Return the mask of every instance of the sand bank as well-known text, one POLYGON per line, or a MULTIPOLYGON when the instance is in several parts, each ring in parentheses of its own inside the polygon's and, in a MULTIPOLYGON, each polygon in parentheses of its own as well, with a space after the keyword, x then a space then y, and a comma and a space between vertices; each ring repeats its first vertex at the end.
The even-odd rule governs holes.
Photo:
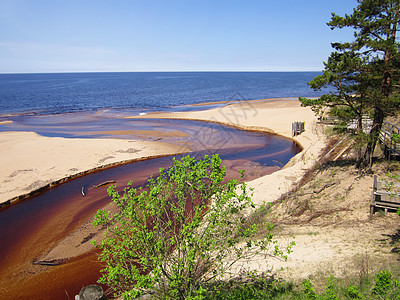
MULTIPOLYGON (((32 132, 1 132, 0 137, 0 166, 2 170, 0 174, 0 204, 30 193, 48 184, 89 170, 124 161, 137 159, 155 155, 162 155, 173 154, 188 150, 177 146, 160 142, 113 139, 79 139, 42 137, 32 132)), ((167 113, 152 113, 136 118, 163 118, 192 119, 223 123, 245 129, 265 131, 278 134, 287 137, 291 137, 291 122, 296 121, 306 121, 306 131, 293 139, 305 149, 302 153, 296 156, 285 169, 267 177, 256 180, 250 184, 260 191, 254 200, 258 203, 271 201, 290 188, 295 181, 301 177, 302 171, 312 165, 313 161, 324 144, 323 139, 317 134, 315 124, 316 118, 310 109, 301 107, 297 99, 269 99, 238 102, 229 104, 223 107, 200 111, 167 113)), ((142 134, 149 135, 149 131, 142 134)))
MULTIPOLYGON (((286 245, 290 240, 296 242, 288 261, 272 260, 267 257, 261 256, 251 261, 242 262, 234 272, 238 273, 245 270, 257 269, 261 272, 272 270, 278 270, 282 267, 286 269, 280 275, 289 279, 305 278, 319 272, 321 267, 344 272, 353 264, 355 255, 375 255, 382 250, 382 243, 375 243, 382 238, 384 233, 388 236, 393 234, 397 227, 398 219, 393 218, 391 227, 387 225, 387 218, 377 217, 372 222, 369 218, 369 205, 368 201, 370 192, 371 178, 363 178, 355 180, 346 174, 338 177, 338 181, 342 181, 348 177, 349 181, 345 187, 346 203, 339 202, 339 206, 351 207, 347 217, 341 216, 340 222, 335 221, 339 216, 329 216, 330 227, 323 220, 316 224, 295 224, 289 230, 285 227, 281 228, 279 244, 286 245)), ((293 158, 284 168, 270 175, 264 176, 249 182, 249 186, 255 188, 253 200, 257 203, 272 202, 288 191, 299 181, 306 170, 313 166, 326 141, 316 121, 314 114, 310 109, 301 107, 297 99, 290 100, 266 100, 250 101, 231 104, 223 107, 203 111, 168 113, 151 113, 140 118, 162 118, 195 119, 224 123, 246 129, 266 131, 292 138, 291 123, 295 121, 306 121, 305 132, 293 139, 300 144, 304 150, 293 158)), ((80 242, 84 236, 81 231, 76 231, 48 253, 43 259, 56 259, 74 256, 91 249, 89 247, 75 253, 78 249, 74 243, 78 242, 80 247, 87 247, 80 242)), ((0 135, 2 159, 4 151, 10 156, 14 151, 6 149, 4 138, 0 135)), ((46 138, 40 138, 42 148, 48 148, 50 139, 46 138)), ((29 170, 25 163, 8 173, 12 175, 15 170, 29 170)), ((97 154, 96 163, 108 156, 105 154, 97 154)), ((324 202, 320 201, 324 209, 327 200, 332 206, 337 204, 328 199, 324 202)), ((47 167, 47 172, 55 172, 55 165, 47 167)), ((321 174, 329 179, 332 175, 328 169, 326 174, 321 174)), ((386 247, 383 255, 389 256, 390 248, 386 247)), ((5 177, 2 173, 0 184, 3 186, 5 177)), ((333 192, 336 198, 337 186, 332 186, 333 192)), ((67 170, 72 168, 74 162, 70 162, 67 170)), ((18 139, 9 143, 14 146, 18 139)), ((159 148, 150 150, 159 152, 159 148)), ((286 202, 281 209, 285 210, 286 202)), ((134 148, 132 142, 129 148, 134 148)), ((2 160, 0 166, 5 165, 2 160)), ((105 141, 101 140, 104 146, 105 141)), ((84 225, 89 226, 90 222, 84 225)), ((27 150, 28 154, 32 152, 27 150)))
MULTIPOLYGON (((32 132, 1 132, 0 137, 0 166, 2 170, 0 174, 0 204, 20 196, 28 194, 50 183, 102 166, 155 155, 175 154, 178 149, 183 152, 183 148, 160 142, 111 139, 78 139, 42 137, 32 132)), ((304 151, 298 155, 282 170, 266 177, 259 178, 250 184, 261 192, 256 194, 255 201, 259 203, 272 201, 290 188, 300 178, 303 171, 312 165, 313 161, 324 144, 324 139, 316 132, 316 118, 310 109, 301 107, 297 99, 271 99, 240 102, 229 104, 223 107, 200 111, 167 113, 153 113, 135 118, 162 118, 191 119, 215 122, 231 125, 245 129, 269 132, 292 138, 291 123, 295 121, 306 121, 306 131, 293 139, 303 147, 304 151)))
POLYGON ((44 137, 32 132, 0 132, 0 204, 30 193, 49 184, 93 169, 150 156, 175 154, 178 149, 182 150, 182 146, 175 146, 171 144, 159 142, 115 139, 79 139, 44 137))
POLYGON ((289 98, 285 99, 271 99, 255 100, 232 103, 223 107, 207 110, 186 112, 164 113, 152 113, 142 116, 136 116, 131 118, 164 118, 201 120, 221 123, 249 130, 254 130, 268 132, 291 138, 302 146, 304 150, 293 158, 283 169, 270 175, 259 178, 250 182, 250 186, 255 188, 254 201, 258 204, 266 203, 276 200, 284 193, 288 192, 299 181, 306 170, 313 166, 326 141, 324 135, 320 134, 317 124, 317 120, 310 108, 301 107, 300 103, 297 98, 289 98), (305 131, 300 135, 292 138, 292 122, 296 121, 306 122, 305 131))
MULTIPOLYGON (((310 183, 311 187, 307 186, 299 194, 310 194, 311 211, 316 214, 331 210, 331 214, 313 219, 313 215, 305 214, 302 220, 291 220, 290 225, 280 225, 277 237, 279 245, 285 247, 292 241, 296 242, 287 261, 276 259, 263 255, 257 256, 250 260, 243 261, 230 270, 234 276, 246 271, 256 270, 259 272, 274 273, 287 280, 300 280, 316 275, 329 277, 331 275, 345 277, 351 274, 355 277, 369 271, 376 272, 389 266, 398 256, 393 238, 398 232, 399 217, 395 214, 370 218, 369 211, 369 203, 374 175, 360 176, 358 170, 338 164, 335 168, 322 170, 316 181, 310 183), (329 181, 336 184, 324 191, 324 195, 313 196, 315 192, 313 186, 318 180, 322 186, 329 181), (302 222, 309 219, 313 221, 302 222)), ((326 144, 326 138, 312 111, 308 108, 301 107, 297 99, 291 100, 263 100, 242 102, 206 111, 176 113, 169 115, 159 113, 151 115, 159 117, 188 118, 225 123, 246 129, 268 131, 291 138, 291 123, 295 121, 306 121, 305 133, 292 138, 305 149, 298 154, 282 169, 272 174, 251 181, 247 184, 254 189, 253 200, 258 204, 273 202, 292 189, 299 181, 307 170, 312 168, 326 144)), ((288 220, 288 210, 299 204, 298 196, 274 205, 272 213, 275 221, 285 224, 288 220)), ((377 168, 377 173, 384 174, 384 170, 377 168)))

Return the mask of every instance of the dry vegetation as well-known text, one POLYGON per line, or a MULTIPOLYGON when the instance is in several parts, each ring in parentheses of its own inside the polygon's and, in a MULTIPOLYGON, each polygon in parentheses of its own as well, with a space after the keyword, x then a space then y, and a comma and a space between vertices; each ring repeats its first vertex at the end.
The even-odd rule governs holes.
POLYGON ((400 274, 400 270, 397 266, 400 259, 400 218, 393 210, 386 214, 381 210, 370 216, 370 201, 374 174, 382 179, 386 177, 384 173, 400 174, 400 161, 387 162, 379 157, 371 170, 361 172, 354 167, 354 157, 353 148, 347 139, 343 141, 332 139, 321 159, 320 164, 306 174, 299 185, 292 191, 273 203, 256 218, 263 221, 267 220, 276 225, 276 231, 285 241, 292 240, 296 242, 293 252, 287 262, 271 263, 276 269, 285 268, 279 275, 286 279, 298 281, 308 278, 314 279, 317 287, 319 280, 322 287, 326 285, 325 279, 331 275, 353 281, 383 269, 390 269, 396 275, 400 274))

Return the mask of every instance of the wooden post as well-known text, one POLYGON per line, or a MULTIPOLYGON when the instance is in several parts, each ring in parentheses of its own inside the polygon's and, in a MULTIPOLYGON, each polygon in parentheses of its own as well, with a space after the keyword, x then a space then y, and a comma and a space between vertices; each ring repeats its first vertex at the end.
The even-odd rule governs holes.
POLYGON ((371 193, 370 208, 370 217, 374 214, 375 210, 375 193, 377 189, 377 175, 374 175, 373 185, 373 189, 371 193))

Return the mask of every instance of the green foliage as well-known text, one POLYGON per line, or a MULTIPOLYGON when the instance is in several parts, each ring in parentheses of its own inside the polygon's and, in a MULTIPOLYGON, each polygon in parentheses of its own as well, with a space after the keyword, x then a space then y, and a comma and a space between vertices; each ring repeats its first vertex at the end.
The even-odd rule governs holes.
POLYGON ((396 38, 400 22, 400 5, 398 0, 358 0, 358 6, 354 9, 352 14, 347 14, 343 17, 332 13, 331 21, 326 24, 332 29, 350 28, 354 30, 354 40, 350 42, 332 43, 334 50, 324 64, 323 74, 316 77, 308 83, 312 89, 317 90, 324 88, 329 88, 327 92, 318 99, 310 99, 298 98, 303 106, 310 106, 317 115, 321 117, 326 111, 343 122, 354 119, 358 121, 359 131, 363 131, 361 119, 365 114, 373 116, 372 130, 369 132, 370 138, 357 141, 367 141, 364 156, 359 157, 358 165, 367 163, 372 164, 372 157, 382 124, 386 116, 396 114, 400 108, 400 97, 399 93, 400 81, 400 45, 396 38))
POLYGON ((316 292, 310 280, 304 280, 300 286, 296 286, 287 282, 275 281, 271 279, 254 277, 243 281, 236 282, 232 281, 226 282, 219 282, 209 285, 207 289, 202 289, 201 294, 204 300, 211 300, 262 299, 269 299, 284 300, 291 299, 295 300, 318 299, 322 300, 327 299, 399 299, 400 295, 399 287, 399 283, 388 270, 377 273, 373 280, 366 279, 359 285, 346 285, 348 279, 345 281, 337 279, 332 276, 327 279, 326 285, 324 291, 320 293, 316 292))
MULTIPOLYGON (((246 218, 249 212, 254 206, 251 199, 251 193, 244 182, 240 184, 237 179, 224 182, 226 172, 218 155, 211 157, 207 156, 198 161, 188 155, 179 160, 174 159, 172 167, 166 170, 160 169, 160 177, 150 179, 145 188, 136 189, 128 185, 121 196, 112 186, 107 190, 117 209, 117 214, 100 210, 96 215, 94 224, 98 226, 107 226, 106 238, 98 245, 102 251, 98 259, 107 264, 99 281, 108 285, 117 293, 125 292, 124 296, 127 300, 130 292, 132 298, 140 293, 154 293, 155 297, 166 299, 203 299, 202 284, 213 279, 223 276, 230 267, 239 260, 267 250, 268 245, 272 242, 271 225, 264 224, 268 233, 264 239, 253 240, 259 229, 256 225, 248 223, 246 218)), ((276 248, 275 255, 286 256, 284 252, 276 248)))
MULTIPOLYGON (((398 174, 393 174, 389 172, 388 172, 385 174, 386 176, 387 177, 382 180, 385 182, 385 188, 386 190, 389 194, 390 198, 392 198, 399 194, 400 194, 400 184, 399 186, 400 180, 400 175, 398 174)), ((399 214, 399 209, 398 212, 399 214)))
POLYGON ((347 124, 342 122, 335 124, 334 128, 333 126, 333 131, 339 134, 342 134, 347 132, 348 131, 347 128, 347 124))
POLYGON ((284 297, 283 299, 290 295, 292 293, 293 285, 283 282, 278 282, 270 279, 264 278, 258 278, 240 283, 230 282, 217 284, 214 289, 207 293, 205 299, 210 300, 236 300, 259 299, 272 299, 284 297))
POLYGON ((317 293, 316 295, 315 290, 310 280, 303 280, 302 284, 303 288, 303 293, 307 300, 308 299, 317 299, 317 293))
POLYGON ((355 119, 359 116, 350 108, 352 107, 344 106, 334 106, 336 107, 332 107, 329 111, 329 115, 338 117, 339 119, 344 120, 350 120, 355 119))
POLYGON ((322 296, 322 299, 327 300, 337 300, 339 299, 337 295, 336 289, 333 276, 331 276, 328 280, 326 288, 322 296))
POLYGON ((362 295, 358 286, 349 286, 346 291, 346 296, 351 299, 363 299, 366 298, 362 295))
POLYGON ((400 134, 394 132, 393 134, 392 132, 391 138, 394 143, 400 143, 400 134))
POLYGON ((389 271, 380 271, 376 276, 376 280, 375 285, 372 290, 373 293, 379 295, 384 295, 391 289, 393 284, 393 280, 392 273, 389 271))

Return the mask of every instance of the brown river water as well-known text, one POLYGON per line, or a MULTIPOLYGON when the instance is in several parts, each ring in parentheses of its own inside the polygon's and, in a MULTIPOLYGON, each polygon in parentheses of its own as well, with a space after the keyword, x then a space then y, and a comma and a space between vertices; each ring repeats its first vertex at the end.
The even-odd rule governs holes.
MULTIPOLYGON (((171 165, 172 156, 140 161, 111 168, 74 179, 12 205, 0 209, 0 299, 73 299, 83 286, 96 283, 102 265, 98 262, 96 250, 72 257, 59 265, 47 266, 33 264, 37 260, 59 244, 62 240, 83 226, 91 226, 88 221, 97 210, 108 204, 110 200, 104 187, 94 189, 89 187, 110 180, 115 181, 114 185, 121 191, 131 179, 135 185, 143 185, 148 177, 157 173, 160 167, 166 168, 171 165), (81 192, 82 187, 87 191, 84 197, 81 192)), ((190 154, 200 158, 207 154, 219 153, 227 169, 229 178, 237 178, 239 169, 246 170, 246 180, 251 180, 278 170, 302 149, 292 140, 269 134, 245 131, 217 124, 195 121, 148 119, 142 120, 83 115, 42 116, 17 118, 13 123, 2 126, 1 131, 15 130, 35 131, 42 135, 81 138, 122 138, 152 140, 159 140, 193 148, 190 154), (149 131, 162 132, 162 134, 149 134, 149 131)), ((71 257, 66 252, 65 257, 71 257)), ((90 239, 90 235, 83 240, 90 239)))

